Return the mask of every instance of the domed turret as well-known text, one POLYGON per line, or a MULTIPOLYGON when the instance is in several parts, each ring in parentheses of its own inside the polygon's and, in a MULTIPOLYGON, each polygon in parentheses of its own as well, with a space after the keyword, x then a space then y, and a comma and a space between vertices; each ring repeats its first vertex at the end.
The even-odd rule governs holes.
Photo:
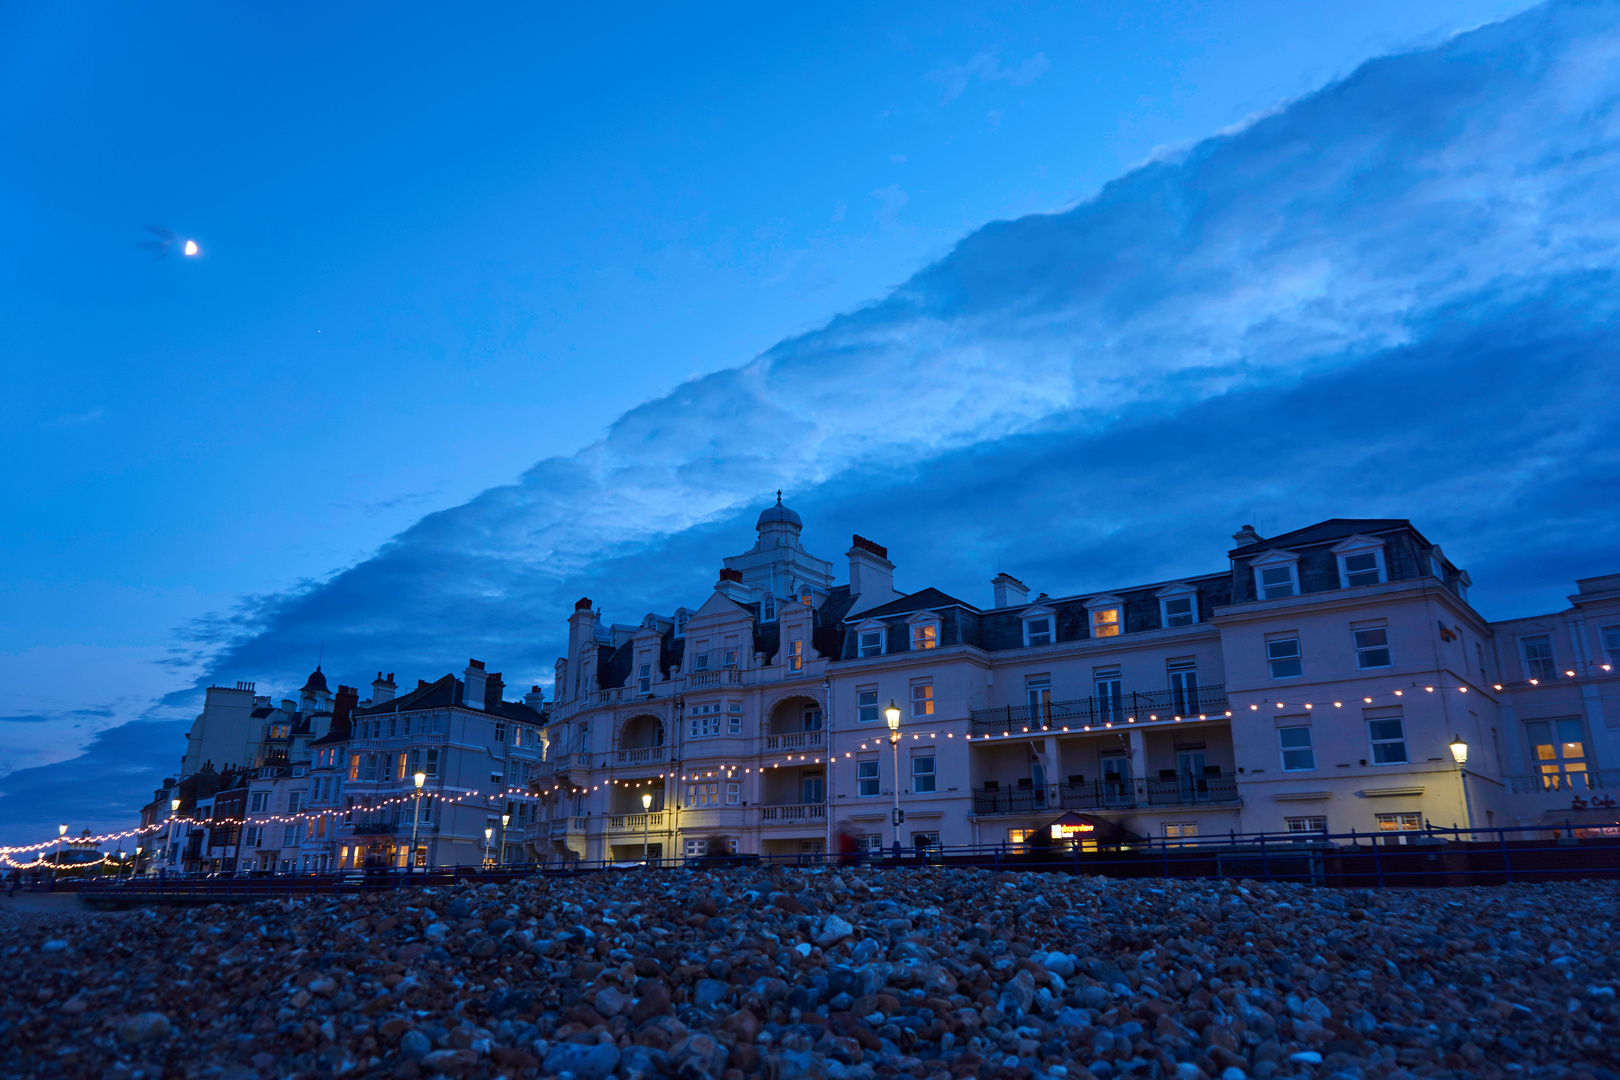
POLYGON ((799 515, 782 504, 780 488, 777 492, 777 503, 761 513, 756 524, 757 530, 774 523, 786 523, 802 530, 803 524, 799 515))
POLYGON ((318 664, 317 668, 312 672, 305 684, 301 689, 301 693, 307 695, 326 694, 330 692, 320 665, 318 664))

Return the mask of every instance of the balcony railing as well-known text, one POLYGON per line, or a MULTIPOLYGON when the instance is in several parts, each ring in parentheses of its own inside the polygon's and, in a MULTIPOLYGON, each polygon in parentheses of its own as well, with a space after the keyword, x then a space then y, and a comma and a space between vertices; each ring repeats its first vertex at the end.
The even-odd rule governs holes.
POLYGON ((397 823, 387 822, 374 822, 370 823, 356 824, 352 827, 351 834, 357 836, 376 835, 396 835, 401 827, 397 823))
POLYGON ((585 832, 585 818, 580 817, 554 818, 549 824, 548 835, 553 836, 559 836, 571 832, 585 832))
POLYGON ((551 760, 553 771, 560 772, 567 770, 574 764, 574 759, 575 755, 568 753, 561 753, 554 756, 551 760))
POLYGON ((662 830, 663 826, 664 811, 658 811, 649 813, 642 813, 610 816, 608 827, 610 831, 624 831, 637 832, 662 830))
POLYGON ((1007 814, 1060 813, 1067 810, 1109 809, 1230 803, 1238 801, 1235 773, 1221 773, 1217 775, 1190 776, 1155 780, 1129 779, 1117 782, 1105 780, 1082 783, 992 791, 973 791, 974 814, 1007 814))
POLYGON ((1620 792, 1620 769, 1595 769, 1582 772, 1572 772, 1537 774, 1505 778, 1514 794, 1563 793, 1577 796, 1589 791, 1620 792))
POLYGON ((668 759, 668 748, 663 746, 629 749, 624 749, 617 751, 617 760, 619 764, 647 764, 663 762, 668 759))
POLYGON ((826 817, 826 803, 821 803, 766 806, 760 807, 761 821, 765 823, 789 824, 813 821, 824 821, 826 817))
POLYGON ((1223 716, 1228 708, 1228 698, 1224 684, 1212 684, 1188 690, 1135 691, 1112 696, 1095 696, 1069 701, 976 710, 972 713, 974 734, 1074 729, 1114 722, 1186 719, 1212 715, 1223 716))
POLYGON ((699 689, 709 687, 743 685, 743 672, 734 668, 717 670, 694 672, 687 676, 687 685, 689 689, 699 689))
POLYGON ((790 734, 765 736, 765 751, 770 751, 821 748, 825 742, 823 731, 818 730, 790 734))

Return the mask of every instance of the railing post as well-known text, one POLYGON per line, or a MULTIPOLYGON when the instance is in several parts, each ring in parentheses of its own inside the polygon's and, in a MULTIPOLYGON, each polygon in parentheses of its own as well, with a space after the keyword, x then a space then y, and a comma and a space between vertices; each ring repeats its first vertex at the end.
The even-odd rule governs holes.
POLYGON ((1260 837, 1260 841, 1262 862, 1262 868, 1265 880, 1270 881, 1271 877, 1269 866, 1269 860, 1266 842, 1266 837, 1263 832, 1260 837))
POLYGON ((1381 859, 1377 835, 1375 833, 1371 838, 1371 843, 1375 874, 1376 885, 1380 888, 1384 888, 1384 879, 1381 866, 1381 859))
POLYGON ((1510 884, 1513 880, 1511 865, 1511 853, 1506 838, 1506 829, 1498 828, 1500 846, 1502 853, 1504 870, 1506 875, 1506 881, 1510 884))
POLYGON ((1166 879, 1170 878, 1168 851, 1168 836, 1161 836, 1161 852, 1164 875, 1166 879))

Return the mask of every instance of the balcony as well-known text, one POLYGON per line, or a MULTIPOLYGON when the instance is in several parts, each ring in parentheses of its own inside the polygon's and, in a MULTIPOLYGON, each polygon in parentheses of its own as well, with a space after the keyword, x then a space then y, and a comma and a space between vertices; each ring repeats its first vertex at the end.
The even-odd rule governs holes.
POLYGON ((1508 777, 1504 778, 1514 794, 1568 794, 1575 798, 1587 792, 1608 792, 1620 795, 1620 769, 1596 769, 1582 772, 1576 771, 1508 777))
POLYGON ((668 748, 662 746, 631 749, 617 750, 617 763, 623 765, 655 764, 668 761, 668 748))
MULTIPOLYGON (((554 772, 559 773, 568 771, 575 763, 575 755, 567 753, 556 754, 550 761, 554 772)), ((584 755, 578 755, 581 759, 580 763, 583 767, 584 755)))
POLYGON ((586 819, 581 817, 572 817, 568 818, 556 818, 549 822, 548 835, 554 837, 561 836, 571 832, 584 832, 586 819))
POLYGON ((1226 715, 1228 699, 1224 684, 1213 684, 1186 691, 1169 690, 1137 691, 1116 696, 1095 696, 1069 701, 978 710, 972 712, 973 734, 993 734, 1082 729, 1087 726, 1131 721, 1139 723, 1226 715))
POLYGON ((398 833, 400 825, 390 822, 375 822, 354 825, 351 830, 353 836, 373 836, 394 835, 398 833))
POLYGON ((743 685, 743 672, 733 667, 719 670, 694 672, 687 676, 687 688, 692 690, 715 687, 743 685))
POLYGON ((764 806, 759 807, 762 824, 790 825, 811 822, 824 822, 826 818, 826 803, 814 803, 812 804, 799 804, 764 806))
POLYGON ((1236 774, 1221 773, 1217 775, 1191 776, 1153 780, 1100 781, 1001 791, 974 790, 973 795, 973 812, 978 815, 1058 813, 1068 810, 1107 810, 1237 803, 1236 774))
POLYGON ((664 811, 619 815, 611 815, 608 820, 608 828, 610 832, 634 832, 659 831, 663 829, 664 811))
POLYGON ((824 731, 817 730, 783 735, 767 735, 764 738, 766 752, 822 748, 825 744, 824 731))

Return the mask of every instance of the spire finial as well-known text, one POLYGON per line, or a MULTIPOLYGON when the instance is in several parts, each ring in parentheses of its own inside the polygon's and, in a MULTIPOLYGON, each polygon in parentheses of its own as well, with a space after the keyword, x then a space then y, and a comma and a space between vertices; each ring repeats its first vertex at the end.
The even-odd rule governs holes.
POLYGON ((782 490, 778 488, 776 492, 777 500, 777 504, 779 507, 782 503, 782 490))

